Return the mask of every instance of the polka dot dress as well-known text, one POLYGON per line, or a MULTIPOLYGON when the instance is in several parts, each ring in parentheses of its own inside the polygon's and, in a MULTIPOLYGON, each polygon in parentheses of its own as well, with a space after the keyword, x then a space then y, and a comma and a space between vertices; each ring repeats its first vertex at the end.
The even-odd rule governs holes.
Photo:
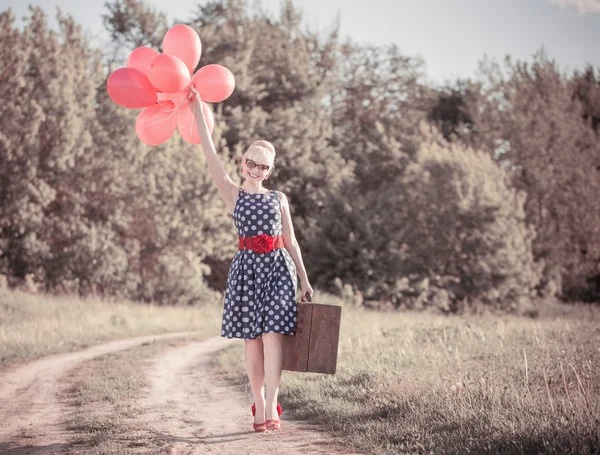
MULTIPOLYGON (((281 248, 262 254, 249 250, 241 250, 237 252, 232 261, 228 275, 224 304, 221 336, 229 338, 255 339, 266 333, 294 334, 296 326, 296 268, 287 250, 281 248)), ((281 209, 278 193, 274 191, 264 194, 250 194, 240 189, 233 216, 239 236, 248 237, 264 234, 275 236, 282 234, 281 209)))

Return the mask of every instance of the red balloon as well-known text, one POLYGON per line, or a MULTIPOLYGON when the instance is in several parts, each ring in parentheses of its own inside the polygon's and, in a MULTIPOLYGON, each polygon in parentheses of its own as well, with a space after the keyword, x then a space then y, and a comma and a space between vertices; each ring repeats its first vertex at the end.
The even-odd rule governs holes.
MULTIPOLYGON (((188 102, 179 110, 177 118, 177 129, 184 140, 189 143, 195 144, 199 144, 201 143, 195 116, 192 110, 193 106, 193 102, 188 102)), ((207 126, 211 135, 214 129, 214 117, 209 105, 202 101, 202 107, 207 126)))
POLYGON ((235 80, 233 74, 224 66, 216 64, 211 64, 200 68, 192 78, 192 84, 199 93, 202 100, 215 103, 223 101, 230 96, 234 89, 235 85, 235 80))
POLYGON ((193 28, 183 24, 178 24, 168 30, 163 40, 162 45, 163 53, 173 55, 181 59, 189 70, 191 75, 198 64, 201 54, 201 42, 199 36, 193 28))
POLYGON ((177 125, 177 115, 173 101, 165 101, 155 105, 144 108, 137 117, 136 124, 136 133, 139 139, 146 144, 153 146, 159 145, 167 141, 172 135, 177 125))
POLYGON ((107 90, 110 97, 114 102, 123 107, 130 108, 141 108, 153 105, 157 103, 157 93, 155 89, 144 74, 138 70, 133 68, 119 68, 111 73, 107 80, 107 90))
POLYGON ((145 47, 139 47, 133 50, 129 55, 127 63, 127 67, 136 69, 140 71, 145 75, 148 76, 150 64, 155 57, 159 55, 159 52, 152 48, 143 46, 145 47))
POLYGON ((149 74, 148 78, 154 87, 162 92, 172 93, 181 91, 187 87, 190 83, 190 74, 185 64, 178 58, 172 55, 166 54, 159 54, 150 62, 149 74))

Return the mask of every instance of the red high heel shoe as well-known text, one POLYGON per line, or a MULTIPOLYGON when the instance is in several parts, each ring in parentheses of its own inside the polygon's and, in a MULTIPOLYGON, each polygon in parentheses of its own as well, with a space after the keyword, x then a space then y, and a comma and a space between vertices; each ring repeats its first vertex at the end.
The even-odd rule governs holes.
MULTIPOLYGON (((281 427, 281 423, 280 419, 268 419, 264 422, 266 423, 266 428, 270 430, 274 430, 282 428, 281 427)), ((278 402, 277 405, 277 412, 279 417, 282 413, 282 409, 281 406, 278 402)))
MULTIPOLYGON (((264 432, 267 430, 267 426, 266 422, 262 422, 264 423, 258 423, 260 424, 253 423, 253 428, 255 432, 264 432)), ((253 404, 251 408, 252 412, 252 415, 255 416, 256 412, 255 404, 253 404)))

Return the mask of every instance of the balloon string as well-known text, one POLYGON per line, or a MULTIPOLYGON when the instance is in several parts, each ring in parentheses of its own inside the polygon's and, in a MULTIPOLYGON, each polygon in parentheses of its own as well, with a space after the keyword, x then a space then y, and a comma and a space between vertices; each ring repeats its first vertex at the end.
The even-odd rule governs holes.
MULTIPOLYGON (((197 94, 197 92, 191 83, 187 88, 187 93, 181 99, 178 104, 174 106, 174 108, 162 111, 166 113, 172 113, 166 118, 160 119, 152 122, 147 125, 148 126, 158 123, 170 120, 174 114, 175 116, 181 107, 191 100, 192 95, 197 94)), ((156 103, 162 106, 165 99, 156 103)))
MULTIPOLYGON (((176 114, 176 112, 173 112, 166 118, 163 118, 152 122, 146 125, 148 127, 154 124, 170 120, 172 117, 172 116, 176 114)), ((170 112, 172 111, 163 111, 166 112, 170 112)))
MULTIPOLYGON (((174 108, 162 111, 165 112, 177 112, 184 104, 188 102, 187 98, 183 98, 177 105, 174 105, 174 108)), ((158 104, 162 105, 160 101, 158 104)))

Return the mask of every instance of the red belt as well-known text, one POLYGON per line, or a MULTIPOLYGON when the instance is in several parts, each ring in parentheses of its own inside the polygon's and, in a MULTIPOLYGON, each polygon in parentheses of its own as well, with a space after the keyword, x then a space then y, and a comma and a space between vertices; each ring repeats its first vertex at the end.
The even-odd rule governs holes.
POLYGON ((263 234, 252 237, 239 237, 239 250, 252 250, 261 254, 267 253, 278 248, 284 248, 283 236, 274 236, 274 237, 264 234, 263 234))

